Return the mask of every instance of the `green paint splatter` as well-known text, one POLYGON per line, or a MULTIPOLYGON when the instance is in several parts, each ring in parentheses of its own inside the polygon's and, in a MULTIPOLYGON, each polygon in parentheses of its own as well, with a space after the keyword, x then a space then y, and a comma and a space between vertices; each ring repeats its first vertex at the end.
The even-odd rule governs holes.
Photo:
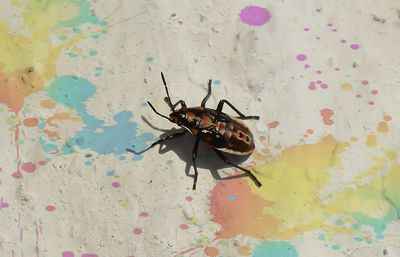
POLYGON ((298 257, 298 254, 295 248, 290 244, 286 242, 282 242, 264 241, 259 244, 258 244, 254 250, 253 257, 298 257))

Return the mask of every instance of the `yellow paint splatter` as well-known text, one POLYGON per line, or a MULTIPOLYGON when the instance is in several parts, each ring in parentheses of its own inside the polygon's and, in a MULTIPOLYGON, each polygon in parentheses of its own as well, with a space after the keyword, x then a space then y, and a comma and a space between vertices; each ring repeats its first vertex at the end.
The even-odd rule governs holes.
POLYGON ((366 142, 365 142, 367 146, 372 148, 377 146, 377 139, 375 135, 371 134, 372 135, 368 135, 367 138, 366 142))
POLYGON ((342 90, 347 91, 351 91, 352 89, 352 85, 349 83, 342 83, 340 86, 342 90))

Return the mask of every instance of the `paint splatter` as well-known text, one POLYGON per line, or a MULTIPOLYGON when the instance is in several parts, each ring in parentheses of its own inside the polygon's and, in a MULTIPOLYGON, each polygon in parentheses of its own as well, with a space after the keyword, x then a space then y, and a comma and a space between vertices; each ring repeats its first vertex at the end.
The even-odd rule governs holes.
POLYGON ((261 26, 267 23, 271 20, 271 15, 269 11, 265 8, 257 6, 248 6, 241 10, 241 12, 239 15, 242 21, 247 24, 254 26, 261 26))
POLYGON ((75 257, 74 253, 70 251, 65 251, 62 253, 62 257, 75 257))
POLYGON ((298 254, 295 248, 290 244, 286 242, 285 242, 264 241, 257 245, 254 251, 253 256, 254 257, 267 257, 265 256, 272 257, 298 257, 298 254))
POLYGON ((138 235, 142 234, 143 230, 140 228, 135 228, 131 231, 136 235, 138 235))
POLYGON ((280 122, 279 124, 279 121, 274 121, 268 124, 268 128, 271 128, 269 129, 274 128, 275 128, 279 126, 280 122))
POLYGON ((361 47, 357 44, 352 44, 351 43, 350 48, 354 50, 357 50, 361 47))
POLYGON ((53 205, 49 205, 45 207, 46 210, 50 212, 52 212, 57 208, 53 205))
POLYGON ((33 127, 37 126, 39 122, 38 119, 30 117, 29 118, 25 118, 23 121, 24 126, 29 127, 33 127))
POLYGON ((352 85, 349 83, 342 83, 340 86, 342 90, 347 91, 351 91, 352 89, 352 85))
POLYGON ((214 247, 205 247, 204 252, 206 256, 214 257, 218 255, 219 253, 219 252, 218 248, 214 247))
POLYGON ((36 169, 36 164, 35 164, 31 162, 28 162, 21 164, 21 169, 26 172, 31 173, 35 171, 36 169))
POLYGON ((323 122, 324 124, 329 126, 333 124, 334 123, 332 119, 332 117, 334 114, 334 113, 331 109, 327 108, 320 110, 320 113, 323 119, 323 122))
POLYGON ((247 246, 240 246, 238 249, 238 254, 240 254, 242 256, 250 256, 252 252, 251 248, 247 246))
POLYGON ((186 224, 180 224, 179 228, 180 227, 182 230, 186 230, 190 227, 186 224))
POLYGON ((304 61, 307 60, 307 56, 304 54, 299 54, 296 56, 296 60, 300 61, 304 61))

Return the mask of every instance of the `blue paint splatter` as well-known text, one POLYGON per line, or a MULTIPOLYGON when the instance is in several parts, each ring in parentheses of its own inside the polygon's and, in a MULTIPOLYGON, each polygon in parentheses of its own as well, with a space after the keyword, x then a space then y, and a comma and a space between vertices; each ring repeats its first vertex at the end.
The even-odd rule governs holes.
POLYGON ((146 57, 146 62, 150 62, 149 63, 153 62, 154 58, 150 56, 146 57))
POLYGON ((107 172, 107 176, 114 176, 115 175, 115 171, 114 170, 110 170, 112 171, 107 172))
MULTIPOLYGON (((146 147, 146 142, 153 139, 152 133, 145 133, 135 137, 137 128, 136 123, 129 121, 133 116, 131 112, 127 111, 123 111, 118 113, 113 116, 113 120, 115 121, 115 125, 108 126, 104 125, 104 122, 89 114, 86 109, 84 102, 94 95, 96 90, 95 86, 85 79, 72 76, 63 76, 55 79, 47 89, 47 94, 54 100, 66 106, 75 110, 81 118, 84 124, 83 129, 75 134, 75 136, 67 141, 62 148, 62 152, 65 154, 73 153, 73 146, 83 149, 90 149, 100 154, 108 154, 112 153, 118 155, 126 154, 126 149, 134 145, 136 149, 141 149, 146 147)), ((143 157, 140 155, 133 155, 132 160, 139 160, 143 157)))
POLYGON ((258 244, 254 250, 253 257, 298 257, 298 254, 295 248, 290 244, 286 242, 282 242, 264 241, 259 244, 258 244))
POLYGON ((221 83, 221 81, 219 80, 213 80, 213 84, 218 85, 222 84, 221 83))
POLYGON ((237 199, 238 198, 234 195, 230 195, 229 197, 228 195, 228 200, 233 201, 237 199))
POLYGON ((92 50, 89 52, 90 56, 94 56, 97 55, 97 51, 96 50, 92 50))

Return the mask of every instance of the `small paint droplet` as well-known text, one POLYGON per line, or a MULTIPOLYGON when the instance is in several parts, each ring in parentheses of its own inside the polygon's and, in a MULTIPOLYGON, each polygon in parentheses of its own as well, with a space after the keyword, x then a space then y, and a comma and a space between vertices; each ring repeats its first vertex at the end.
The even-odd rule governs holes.
POLYGON ((311 129, 308 129, 307 132, 309 134, 313 134, 315 132, 311 129))
POLYGON ((316 86, 312 85, 309 85, 308 89, 309 87, 309 90, 316 90, 316 86))
POLYGON ((239 14, 240 18, 244 23, 255 26, 260 26, 265 24, 271 20, 271 15, 269 11, 265 8, 257 6, 248 6, 241 10, 241 13, 239 14))
POLYGON ((138 235, 142 234, 142 232, 143 232, 141 228, 135 228, 131 231, 135 234, 138 235))
POLYGON ((350 47, 351 49, 355 50, 359 49, 360 46, 357 44, 351 44, 350 47))
POLYGON ((349 83, 342 83, 340 86, 342 90, 347 91, 351 91, 352 89, 352 85, 349 83))
POLYGON ((46 165, 47 162, 45 160, 41 160, 37 163, 42 166, 45 165, 46 165))
POLYGON ((377 95, 378 93, 378 91, 376 90, 371 90, 371 94, 373 95, 377 95))
POLYGON ((185 199, 190 202, 191 201, 194 199, 190 196, 186 196, 185 199))
POLYGON ((327 89, 328 87, 328 85, 324 83, 323 84, 322 83, 320 87, 323 89, 327 89))
POLYGON ((389 115, 386 115, 382 118, 386 121, 391 121, 392 119, 393 118, 389 115))
POLYGON ((319 80, 315 83, 320 84, 323 82, 320 80, 319 80))
POLYGON ((38 119, 30 117, 29 118, 25 118, 23 121, 23 124, 27 127, 33 127, 37 126, 39 122, 38 119))
POLYGON ((150 56, 146 57, 146 62, 150 62, 149 63, 153 62, 154 58, 150 56))
POLYGON ((373 101, 369 101, 368 104, 370 105, 374 105, 376 103, 373 101))
POLYGON ((114 182, 111 184, 113 188, 119 188, 120 187, 120 183, 118 182, 114 182))
POLYGON ((185 230, 189 228, 190 227, 186 224, 180 224, 180 226, 179 227, 183 230, 185 230))
POLYGON ((218 85, 222 84, 221 83, 221 81, 219 80, 215 80, 214 79, 213 84, 218 85))
POLYGON ((378 132, 382 133, 386 133, 390 130, 389 129, 387 122, 383 121, 381 122, 379 122, 377 129, 378 132))
POLYGON ((25 162, 27 163, 23 163, 21 166, 21 169, 25 171, 26 172, 32 173, 33 172, 36 170, 36 164, 35 164, 31 162, 25 162))
POLYGON ((317 7, 316 12, 321 12, 321 10, 322 9, 318 8, 317 7))
POLYGON ((360 82, 364 85, 368 85, 369 83, 369 81, 367 80, 363 80, 360 82))
POLYGON ((296 57, 297 60, 299 61, 303 61, 307 60, 307 56, 304 54, 298 54, 296 57))
POLYGON ((54 211, 56 208, 56 207, 52 205, 49 205, 45 207, 46 210, 50 212, 54 211))
POLYGON ((69 251, 65 251, 62 253, 62 257, 74 257, 75 256, 73 252, 69 251))
POLYGON ((305 64, 304 67, 305 69, 309 69, 311 66, 309 64, 305 64))
POLYGON ((142 217, 148 217, 149 214, 147 214, 149 213, 144 211, 140 213, 139 216, 142 217))
POLYGON ((90 56, 94 56, 97 55, 97 51, 96 50, 92 50, 89 52, 90 56))
POLYGON ((357 98, 361 98, 362 96, 359 94, 356 95, 357 98))
POLYGON ((17 179, 22 177, 22 173, 20 172, 14 172, 13 174, 12 172, 12 177, 13 177, 17 179))
POLYGON ((351 141, 355 142, 358 141, 358 138, 353 136, 352 138, 351 136, 351 141))
POLYGON ((344 39, 341 39, 340 41, 341 43, 345 43, 348 42, 344 39))
POLYGON ((366 142, 365 142, 367 146, 372 148, 376 146, 377 145, 376 136, 371 134, 372 135, 368 135, 366 142))
POLYGON ((334 245, 333 244, 332 249, 337 250, 341 249, 340 248, 340 246, 338 245, 334 245))
POLYGON ((274 121, 270 123, 269 122, 268 126, 270 129, 273 128, 275 128, 280 124, 279 121, 274 121))
POLYGON ((219 250, 215 247, 206 247, 204 250, 204 252, 207 256, 214 257, 218 255, 219 254, 219 250))
POLYGON ((341 68, 337 67, 333 70, 338 71, 340 71, 340 69, 341 68))
POLYGON ((316 71, 317 74, 321 74, 323 72, 319 70, 316 71))
POLYGON ((309 28, 304 28, 304 31, 309 31, 309 28))
POLYGON ((238 198, 234 195, 230 195, 229 197, 228 195, 228 200, 233 201, 237 199, 238 198))
POLYGON ((332 32, 336 32, 339 31, 335 28, 336 29, 332 29, 332 32))
POLYGON ((328 23, 327 26, 332 27, 334 25, 332 23, 328 23))
POLYGON ((115 172, 116 171, 112 170, 107 172, 107 176, 114 176, 115 174, 115 172))
POLYGON ((332 117, 334 114, 334 112, 330 109, 326 108, 321 110, 320 109, 320 113, 323 118, 323 123, 328 126, 333 124, 334 123, 332 119, 332 117))
POLYGON ((243 256, 250 256, 251 254, 251 248, 247 246, 240 246, 238 249, 238 253, 243 256))

